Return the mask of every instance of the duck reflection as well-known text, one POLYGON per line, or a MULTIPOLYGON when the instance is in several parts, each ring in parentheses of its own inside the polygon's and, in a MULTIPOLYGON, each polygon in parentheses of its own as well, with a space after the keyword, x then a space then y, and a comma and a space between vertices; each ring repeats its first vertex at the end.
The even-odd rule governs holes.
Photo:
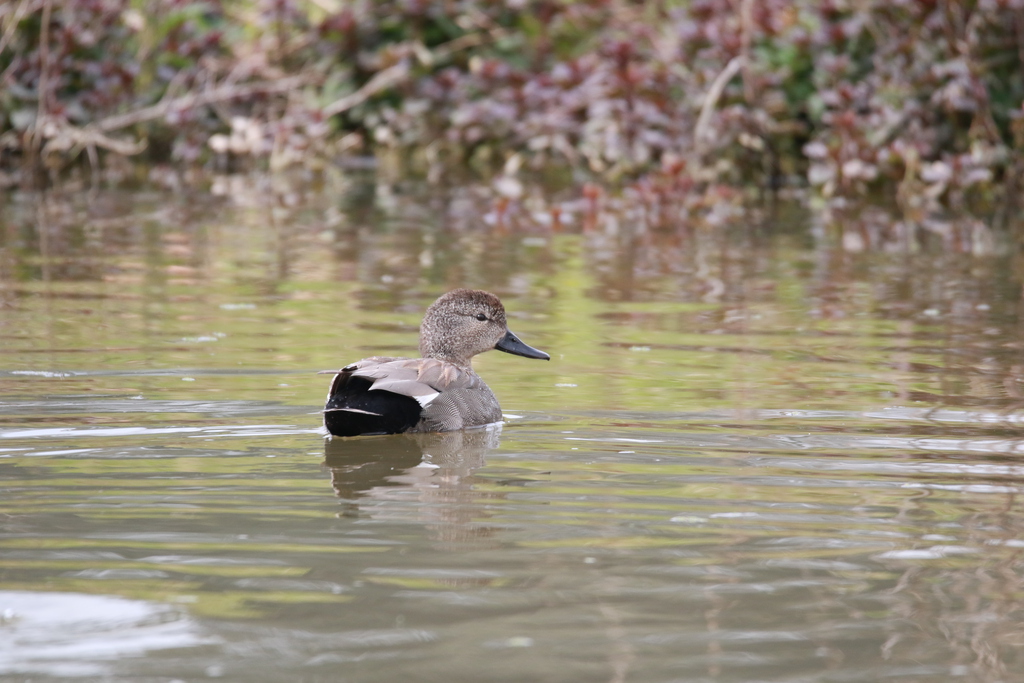
POLYGON ((486 429, 437 433, 348 438, 329 441, 325 447, 325 465, 330 468, 332 485, 336 494, 347 501, 343 516, 368 517, 379 521, 412 522, 425 525, 429 537, 447 551, 477 547, 496 532, 483 521, 490 516, 485 504, 495 496, 493 492, 476 490, 474 473, 484 465, 486 454, 499 446, 500 424, 486 429))
POLYGON ((325 442, 325 465, 330 469, 333 489, 338 496, 347 499, 391 497, 387 489, 398 487, 417 489, 425 498, 450 500, 460 490, 469 491, 468 477, 485 464, 486 453, 499 447, 501 424, 482 429, 437 433, 411 434, 335 439, 325 442))

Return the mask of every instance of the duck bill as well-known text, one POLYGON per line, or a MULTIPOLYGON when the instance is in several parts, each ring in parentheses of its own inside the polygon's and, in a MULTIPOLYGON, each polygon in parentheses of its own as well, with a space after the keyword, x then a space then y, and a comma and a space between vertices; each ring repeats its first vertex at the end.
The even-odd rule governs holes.
POLYGON ((507 331, 504 337, 495 345, 495 349, 508 353, 534 359, 550 360, 549 354, 534 348, 524 343, 515 336, 511 331, 507 331))

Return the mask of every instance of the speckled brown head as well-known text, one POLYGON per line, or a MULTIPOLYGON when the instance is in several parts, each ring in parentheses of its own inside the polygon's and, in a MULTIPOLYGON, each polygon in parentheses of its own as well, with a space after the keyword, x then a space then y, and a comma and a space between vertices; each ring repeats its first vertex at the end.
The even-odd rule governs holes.
POLYGON ((550 356, 521 342, 508 328, 504 307, 498 297, 486 291, 463 289, 455 289, 441 296, 427 309, 420 331, 419 351, 423 357, 440 359, 464 367, 470 367, 472 357, 480 353, 494 349, 530 358, 549 360, 550 356))

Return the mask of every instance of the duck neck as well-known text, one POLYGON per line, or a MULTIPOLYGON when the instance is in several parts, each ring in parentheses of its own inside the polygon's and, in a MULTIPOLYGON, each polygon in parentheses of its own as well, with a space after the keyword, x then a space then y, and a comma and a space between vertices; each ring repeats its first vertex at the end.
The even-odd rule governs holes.
POLYGON ((432 358, 456 365, 463 368, 472 370, 472 356, 467 357, 456 353, 446 345, 436 342, 432 343, 428 340, 421 337, 419 348, 421 356, 425 358, 432 358))

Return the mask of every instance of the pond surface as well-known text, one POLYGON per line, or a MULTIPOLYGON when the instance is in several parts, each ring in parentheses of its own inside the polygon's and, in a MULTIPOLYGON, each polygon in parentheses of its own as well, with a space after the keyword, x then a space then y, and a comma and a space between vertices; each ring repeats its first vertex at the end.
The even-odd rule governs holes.
POLYGON ((251 177, 221 179, 209 190, 7 195, 0 206, 0 676, 1 680, 248 681, 1012 681, 1024 670, 1024 518, 1016 498, 1024 482, 1024 352, 1019 265, 1010 252, 967 257, 928 247, 903 253, 849 253, 793 210, 744 226, 658 232, 627 216, 553 227, 541 218, 512 225, 494 219, 492 194, 479 186, 445 191, 353 174, 322 181, 251 177), (419 316, 436 296, 459 285, 491 289, 503 298, 518 336, 553 355, 549 364, 494 352, 475 362, 507 413, 501 428, 454 434, 324 441, 316 431, 329 377, 315 374, 375 353, 415 355, 419 316))

